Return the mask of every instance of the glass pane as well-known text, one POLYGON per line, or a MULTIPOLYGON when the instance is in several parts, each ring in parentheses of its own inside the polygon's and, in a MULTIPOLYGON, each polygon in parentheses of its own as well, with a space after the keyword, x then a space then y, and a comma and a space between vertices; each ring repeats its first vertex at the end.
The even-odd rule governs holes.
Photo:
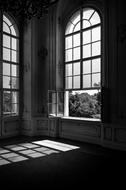
POLYGON ((86 58, 91 56, 91 44, 90 44, 83 46, 83 58, 86 58))
POLYGON ((91 73, 91 60, 87 60, 89 61, 84 61, 83 64, 83 74, 86 74, 91 73))
POLYGON ((58 102, 59 104, 64 102, 64 92, 62 91, 60 92, 58 92, 58 102))
POLYGON ((100 69, 100 67, 101 63, 100 65, 101 61, 99 57, 98 59, 93 59, 92 62, 92 73, 96 72, 100 72, 101 67, 100 69))
POLYGON ((92 74, 92 87, 100 87, 100 74, 92 74))
POLYGON ((65 34, 67 35, 68 34, 72 33, 73 31, 74 26, 70 21, 67 25, 65 34))
POLYGON ((74 27, 74 31, 73 32, 79 31, 80 29, 80 22, 74 27))
POLYGON ((3 46, 9 48, 10 48, 10 37, 7 35, 3 34, 3 46))
POLYGON ((12 92, 12 103, 19 103, 19 93, 17 92, 12 92))
POLYGON ((11 61, 10 60, 10 49, 3 48, 3 60, 11 61))
POLYGON ((83 32, 83 44, 86 44, 91 42, 91 30, 90 30, 83 32))
POLYGON ((10 29, 6 23, 4 21, 3 23, 3 31, 10 34, 10 29))
POLYGON ((9 77, 10 73, 10 64, 4 63, 3 64, 3 75, 8 75, 9 77))
POLYGON ((9 91, 4 91, 3 94, 3 110, 4 114, 7 114, 11 112, 11 92, 9 91))
POLYGON ((15 77, 11 77, 11 87, 14 89, 18 89, 19 87, 19 79, 15 77))
POLYGON ((71 89, 72 87, 72 77, 66 77, 66 89, 71 89))
POLYGON ((72 76, 72 64, 67 64, 66 67, 66 76, 72 76))
POLYGON ((94 11, 93 9, 85 8, 83 11, 83 19, 88 19, 86 20, 90 19, 91 15, 95 12, 94 11))
POLYGON ((83 88, 87 88, 91 87, 91 75, 83 75, 83 88))
POLYGON ((17 65, 11 64, 11 75, 14 76, 19 76, 19 70, 17 65))
POLYGON ((54 91, 48 91, 49 98, 48 96, 49 99, 48 100, 49 103, 56 103, 56 92, 54 91))
POLYGON ((3 14, 3 19, 10 27, 12 24, 8 18, 4 15, 3 14))
POLYGON ((18 62, 17 57, 17 52, 12 50, 11 52, 12 56, 12 62, 18 62))
POLYGON ((16 114, 17 115, 19 111, 19 104, 12 104, 12 111, 11 109, 12 114, 16 114))
POLYGON ((71 48, 72 48, 72 36, 68 36, 70 37, 66 37, 65 42, 65 47, 66 49, 71 48))
POLYGON ((12 26, 10 28, 11 30, 11 34, 15 36, 16 36, 16 32, 14 26, 12 26))
POLYGON ((57 113, 56 112, 57 109, 56 108, 57 105, 55 104, 48 104, 48 107, 49 115, 54 115, 55 117, 57 113))
POLYGON ((101 39, 101 28, 99 27, 95 27, 97 28, 92 29, 92 41, 97 41, 101 39))
POLYGON ((69 95, 69 116, 78 117, 97 119, 101 119, 101 94, 100 89, 96 90, 98 89, 92 90, 92 89, 90 90, 75 90, 70 92, 69 95), (74 100, 76 101, 73 101, 74 100))
POLYGON ((11 48, 15 50, 17 50, 17 40, 14 38, 12 38, 12 47, 11 48))
POLYGON ((10 77, 4 76, 3 77, 3 88, 10 88, 10 77))
POLYGON ((70 50, 66 50, 66 63, 68 61, 72 61, 72 49, 68 49, 70 50))
POLYGON ((57 116, 63 116, 64 114, 64 104, 58 104, 58 111, 57 116))
POLYGON ((52 97, 51 103, 56 103, 57 98, 57 94, 55 92, 51 94, 51 99, 52 97))
POLYGON ((18 52, 19 48, 19 39, 16 39, 16 49, 18 52))
POLYGON ((80 88, 80 76, 74 76, 73 79, 73 88, 80 88))
POLYGON ((58 103, 57 108, 58 108, 57 112, 57 116, 63 116, 64 112, 64 92, 58 92, 58 103))
POLYGON ((80 20, 80 11, 76 12, 71 18, 71 21, 74 25, 78 23, 77 22, 81 21, 80 20))
POLYGON ((86 20, 83 20, 83 28, 87 28, 91 26, 90 22, 86 20))
POLYGON ((76 62, 78 63, 74 63, 73 66, 73 75, 80 75, 80 62, 76 62))
POLYGON ((91 18, 90 21, 92 25, 94 25, 100 23, 100 18, 97 12, 95 12, 91 18))
POLYGON ((101 46, 100 42, 95 42, 97 43, 92 43, 92 56, 100 55, 101 53, 101 46))
POLYGON ((73 60, 81 59, 80 58, 80 47, 76 48, 74 48, 73 51, 73 60))
POLYGON ((73 47, 80 46, 80 32, 79 34, 73 35, 73 47))

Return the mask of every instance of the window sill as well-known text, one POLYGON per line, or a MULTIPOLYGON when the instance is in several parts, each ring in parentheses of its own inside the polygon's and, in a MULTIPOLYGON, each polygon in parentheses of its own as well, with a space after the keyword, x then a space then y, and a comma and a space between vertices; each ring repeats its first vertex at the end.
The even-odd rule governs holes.
POLYGON ((59 118, 64 120, 68 120, 79 121, 94 122, 102 123, 101 122, 101 120, 100 119, 90 118, 74 117, 60 116, 51 115, 51 116, 48 117, 51 118, 59 118))
POLYGON ((61 119, 75 120, 80 121, 94 122, 101 122, 101 120, 99 119, 90 118, 86 118, 74 117, 62 117, 61 119))

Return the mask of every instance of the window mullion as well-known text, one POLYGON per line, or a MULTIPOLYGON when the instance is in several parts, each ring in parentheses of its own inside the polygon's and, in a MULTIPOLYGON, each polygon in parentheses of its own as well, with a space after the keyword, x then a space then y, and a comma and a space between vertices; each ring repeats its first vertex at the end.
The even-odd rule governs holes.
MULTIPOLYGON (((92 58, 91 61, 91 66, 90 64, 91 70, 91 88, 92 86, 92 58)), ((92 28, 91 30, 91 59, 92 57, 92 28)))
POLYGON ((83 29, 82 31, 83 25, 83 10, 82 8, 80 13, 81 19, 80 17, 81 21, 80 24, 81 22, 80 31, 80 89, 84 88, 83 87, 83 29))
POLYGON ((1 30, 0 35, 0 44, 1 42, 0 51, 0 116, 2 119, 3 111, 3 60, 2 62, 3 58, 3 29, 2 31, 3 27, 3 21, 2 23, 3 18, 3 14, 1 10, 0 12, 0 21, 1 19, 0 26, 0 32, 1 30))
POLYGON ((74 56, 74 47, 73 43, 74 45, 73 36, 75 35, 72 35, 72 90, 74 88, 73 83, 74 85, 74 76, 73 78, 74 71, 73 66, 74 62, 73 64, 74 56))
POLYGON ((12 37, 10 37, 10 94, 11 108, 11 115, 12 113, 12 62, 11 64, 12 58, 12 37))

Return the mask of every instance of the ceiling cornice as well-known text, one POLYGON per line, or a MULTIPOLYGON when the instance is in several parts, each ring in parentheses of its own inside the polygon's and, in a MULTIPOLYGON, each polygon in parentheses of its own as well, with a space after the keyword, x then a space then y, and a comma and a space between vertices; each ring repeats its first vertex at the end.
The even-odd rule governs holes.
POLYGON ((31 19, 33 17, 41 18, 42 17, 46 14, 48 13, 48 11, 49 7, 58 2, 58 0, 0 0, 0 10, 7 12, 11 12, 14 16, 19 17, 21 17, 27 19, 31 19))

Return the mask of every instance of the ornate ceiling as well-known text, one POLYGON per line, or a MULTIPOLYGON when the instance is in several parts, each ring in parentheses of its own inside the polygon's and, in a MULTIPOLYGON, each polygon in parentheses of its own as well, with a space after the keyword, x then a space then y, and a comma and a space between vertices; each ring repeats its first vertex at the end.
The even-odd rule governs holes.
POLYGON ((35 16, 39 18, 48 13, 48 11, 49 7, 56 3, 57 2, 59 1, 57 0, 0 0, 0 10, 6 11, 7 12, 11 12, 14 16, 18 17, 22 17, 25 18, 30 19, 35 16))

